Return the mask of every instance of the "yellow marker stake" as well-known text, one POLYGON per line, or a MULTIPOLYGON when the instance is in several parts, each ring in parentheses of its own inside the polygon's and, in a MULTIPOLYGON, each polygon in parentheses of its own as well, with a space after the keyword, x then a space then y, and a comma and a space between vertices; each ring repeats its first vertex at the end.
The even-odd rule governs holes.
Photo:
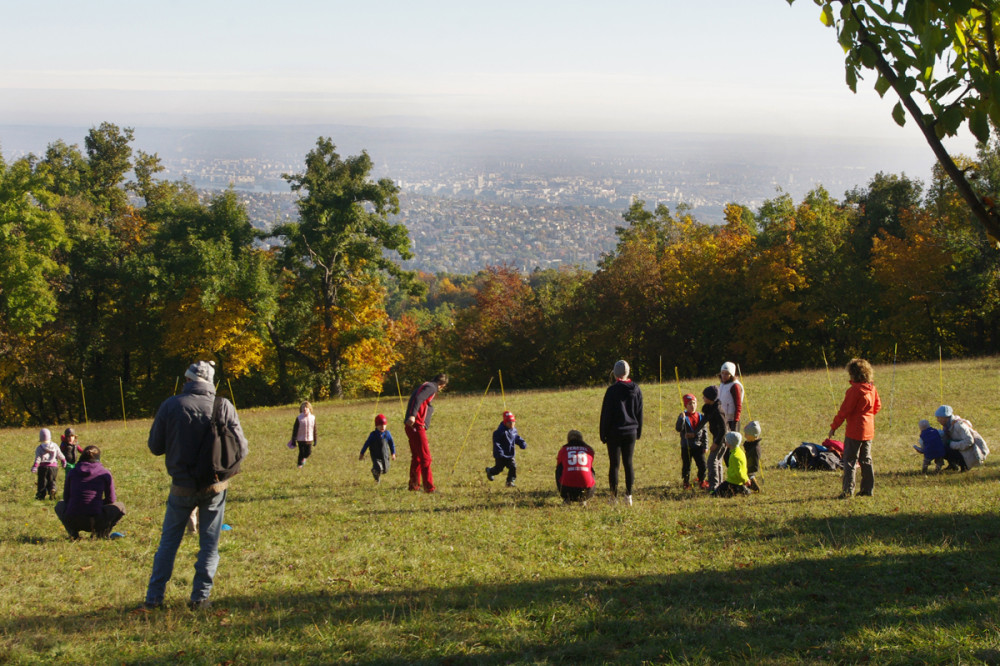
POLYGON ((678 392, 679 399, 683 408, 684 401, 683 398, 683 393, 681 389, 681 385, 680 385, 678 368, 679 367, 675 366, 675 376, 676 384, 678 392))
POLYGON ((836 400, 834 396, 834 393, 830 371, 826 355, 825 354, 825 349, 822 349, 822 353, 828 379, 829 391, 831 400, 834 406, 835 412, 837 408, 836 400))
POLYGON ((659 370, 658 393, 658 435, 662 436, 662 354, 659 358, 659 370))
POLYGON ((492 377, 491 377, 486 388, 467 431, 458 455, 452 469, 452 475, 453 477, 458 463, 466 445, 472 429, 478 416, 480 409, 492 383, 492 377))
POLYGON ((178 376, 175 381, 175 386, 173 391, 173 395, 175 395, 177 394, 177 390, 179 383, 180 378, 178 376))
POLYGON ((227 383, 230 393, 231 399, 233 403, 234 409, 236 409, 236 403, 235 398, 229 378, 227 378, 227 383))
POLYGON ((750 411, 748 403, 744 380, 742 376, 739 364, 736 364, 737 374, 739 378, 740 383, 744 386, 743 401, 743 406, 747 414, 747 420, 748 422, 753 420, 750 411))
POLYGON ((80 381, 81 395, 85 417, 85 421, 89 426, 89 418, 87 412, 87 408, 85 399, 84 384, 82 378, 80 381))
POLYGON ((940 400, 939 404, 944 404, 943 381, 943 359, 942 348, 939 344, 939 376, 940 396, 940 400))
POLYGON ((506 411, 507 407, 505 399, 505 395, 502 378, 502 371, 498 369, 498 374, 501 391, 504 408, 504 411, 506 411))
POLYGON ((397 390, 399 397, 399 401, 401 409, 403 414, 405 420, 405 408, 403 407, 403 403, 401 395, 401 391, 397 373, 394 372, 395 380, 397 386, 397 390))
POLYGON ((127 421, 125 411, 125 403, 124 399, 123 386, 121 377, 119 377, 120 391, 122 404, 123 416, 123 421, 126 428, 127 428, 127 421))

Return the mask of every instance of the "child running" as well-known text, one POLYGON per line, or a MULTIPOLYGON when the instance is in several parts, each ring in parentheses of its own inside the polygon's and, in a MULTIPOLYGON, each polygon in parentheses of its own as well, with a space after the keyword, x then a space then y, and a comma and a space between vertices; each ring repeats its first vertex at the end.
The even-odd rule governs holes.
POLYGON ((697 476, 696 485, 704 489, 708 489, 708 483, 705 479, 706 465, 705 459, 707 444, 708 433, 702 426, 701 415, 697 410, 697 400, 693 394, 684 394, 683 399, 684 411, 679 415, 675 427, 676 431, 680 434, 680 446, 681 450, 683 487, 686 491, 692 487, 690 481, 691 461, 695 462, 697 470, 697 476))
POLYGON ((58 470, 58 466, 65 466, 66 460, 58 445, 52 442, 50 430, 46 428, 42 428, 39 433, 39 444, 36 448, 34 461, 30 472, 37 474, 37 483, 36 500, 44 500, 47 494, 49 499, 56 499, 56 485, 58 470))
POLYGON ((493 451, 495 466, 485 468, 487 478, 491 481, 506 468, 507 471, 506 487, 514 487, 517 475, 515 456, 515 446, 526 450, 526 442, 519 434, 515 426, 515 415, 510 411, 505 411, 502 416, 502 421, 493 433, 493 451))
POLYGON ((359 457, 359 461, 364 460, 365 450, 369 451, 372 462, 371 472, 376 483, 380 483, 381 476, 387 473, 390 465, 390 460, 396 460, 394 440, 387 428, 387 419, 385 415, 379 413, 374 420, 375 428, 369 435, 362 448, 359 457))
POLYGON ((874 418, 881 406, 879 395, 872 382, 873 376, 873 368, 867 360, 854 358, 845 366, 849 375, 850 385, 840 408, 832 422, 828 437, 832 440, 840 425, 846 421, 844 445, 842 490, 839 499, 849 499, 854 495, 855 485, 855 464, 860 463, 862 479, 859 496, 873 496, 874 471, 871 453, 871 448, 874 431, 874 418))
POLYGON ((317 435, 316 418, 312 411, 310 401, 303 401, 300 406, 300 413, 293 424, 292 441, 296 442, 298 447, 298 455, 297 464, 298 468, 302 468, 312 452, 313 447, 317 446, 317 435))

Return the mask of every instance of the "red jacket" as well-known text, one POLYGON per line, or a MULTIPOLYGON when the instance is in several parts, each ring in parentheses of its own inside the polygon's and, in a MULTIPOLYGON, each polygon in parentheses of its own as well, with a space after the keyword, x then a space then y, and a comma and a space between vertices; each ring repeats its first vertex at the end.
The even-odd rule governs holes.
POLYGON ((840 408, 831 425, 831 430, 836 430, 846 420, 845 436, 860 441, 873 439, 874 433, 874 416, 880 410, 881 404, 877 389, 870 383, 857 383, 852 381, 840 408))

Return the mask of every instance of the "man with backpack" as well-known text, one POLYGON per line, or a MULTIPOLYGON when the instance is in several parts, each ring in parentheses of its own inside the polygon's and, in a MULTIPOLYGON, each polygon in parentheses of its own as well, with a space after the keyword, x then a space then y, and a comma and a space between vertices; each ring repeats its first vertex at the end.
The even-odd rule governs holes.
POLYGON ((188 604, 193 610, 210 608, 209 597, 219 560, 218 543, 224 518, 228 478, 238 470, 239 461, 246 455, 248 448, 235 408, 229 400, 216 397, 213 362, 197 361, 185 371, 186 382, 181 393, 165 400, 160 406, 150 431, 148 446, 153 455, 165 455, 165 463, 171 482, 161 536, 146 594, 144 608, 152 610, 163 606, 166 585, 172 575, 175 557, 189 518, 194 510, 198 512, 199 551, 196 562, 192 593, 188 604))

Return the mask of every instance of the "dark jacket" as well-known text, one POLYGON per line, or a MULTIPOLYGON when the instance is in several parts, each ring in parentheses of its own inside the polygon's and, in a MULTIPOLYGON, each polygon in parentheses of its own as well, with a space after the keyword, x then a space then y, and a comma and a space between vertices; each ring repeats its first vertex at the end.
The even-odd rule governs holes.
POLYGON ((515 458, 515 445, 522 449, 526 449, 526 442, 519 435, 515 427, 506 425, 502 421, 493 434, 493 454, 495 459, 505 459, 509 460, 515 458))
POLYGON ((404 417, 404 421, 412 416, 416 419, 414 425, 425 429, 429 428, 430 422, 434 409, 431 402, 438 392, 438 385, 434 382, 425 382, 411 393, 404 417))
POLYGON ((643 400, 641 391, 637 384, 629 379, 625 381, 617 381, 608 388, 604 396, 600 420, 600 440, 605 444, 613 437, 627 435, 634 435, 637 440, 641 438, 643 415, 643 400))
POLYGON ((103 505, 113 503, 117 501, 113 480, 110 472, 98 461, 89 460, 80 463, 66 473, 64 484, 63 497, 66 503, 65 516, 92 516, 101 514, 103 505))
MULTIPOLYGON (((195 477, 199 449, 209 430, 215 397, 215 388, 211 383, 201 380, 191 380, 184 385, 182 393, 171 397, 161 403, 151 428, 148 441, 148 448, 155 455, 165 455, 166 468, 176 486, 197 489, 199 485, 195 477)), ((248 448, 235 408, 229 400, 221 399, 219 419, 237 435, 245 455, 248 448)))
POLYGON ((717 402, 704 404, 702 408, 702 421, 698 428, 703 430, 707 427, 711 434, 714 445, 724 445, 724 440, 728 427, 719 407, 717 402))
POLYGON ((678 417, 675 427, 676 431, 680 434, 680 442, 682 447, 703 447, 707 446, 708 431, 701 426, 704 420, 699 413, 698 426, 692 426, 690 418, 686 416, 686 412, 682 412, 678 417), (694 433, 695 437, 691 440, 686 437, 686 433, 694 433))

